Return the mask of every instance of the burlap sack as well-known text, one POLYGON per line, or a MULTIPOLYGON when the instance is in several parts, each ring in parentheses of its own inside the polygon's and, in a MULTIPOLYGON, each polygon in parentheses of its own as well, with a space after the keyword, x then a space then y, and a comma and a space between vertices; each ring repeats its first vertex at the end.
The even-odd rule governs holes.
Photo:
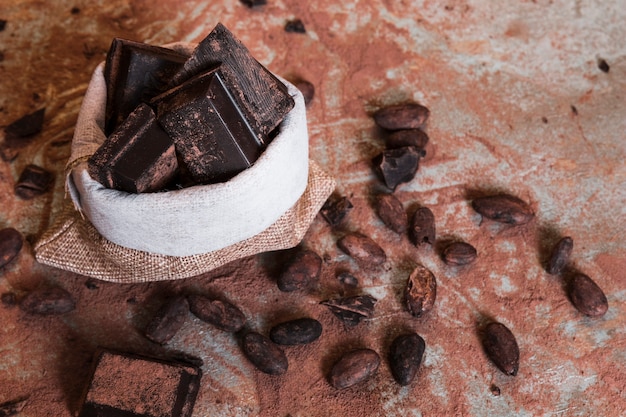
POLYGON ((74 204, 68 204, 57 220, 35 245, 35 255, 39 262, 107 281, 130 283, 186 278, 204 273, 234 260, 267 251, 291 248, 299 243, 322 205, 335 187, 335 182, 314 162, 308 160, 308 138, 303 97, 297 88, 284 81, 297 104, 280 125, 280 132, 253 166, 225 183, 191 187, 182 190, 145 194, 131 194, 105 188, 87 175, 86 160, 105 139, 103 131, 106 90, 100 64, 94 73, 83 102, 76 127, 68 169, 66 185, 74 204))

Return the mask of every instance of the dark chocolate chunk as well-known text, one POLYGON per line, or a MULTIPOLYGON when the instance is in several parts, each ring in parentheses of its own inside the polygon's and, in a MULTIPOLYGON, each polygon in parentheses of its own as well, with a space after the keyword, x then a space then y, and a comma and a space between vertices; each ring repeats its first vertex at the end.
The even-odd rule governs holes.
POLYGON ((423 338, 416 333, 412 333, 399 336, 395 338, 390 347, 389 356, 389 363, 392 374, 395 380, 401 385, 405 386, 410 384, 415 378, 419 369, 425 349, 425 342, 423 338))
POLYGON ((506 194, 500 194, 491 196, 477 198, 472 201, 472 207, 481 215, 491 220, 502 223, 513 225, 520 225, 528 223, 535 215, 527 203, 516 197, 506 194))
POLYGON ((167 89, 170 78, 181 68, 187 57, 180 53, 169 49, 123 39, 114 38, 107 55, 104 75, 107 88, 107 97, 105 123, 105 135, 110 135, 138 105, 149 100, 167 89))
POLYGON ((610 67, 606 60, 602 58, 599 58, 598 61, 598 67, 602 72, 607 73, 610 71, 610 67))
POLYGON ((291 345, 308 344, 318 339, 322 332, 322 326, 320 322, 314 319, 305 317, 280 323, 271 328, 269 336, 273 342, 282 345, 291 345))
POLYGON ((423 151, 411 146, 385 150, 373 159, 374 166, 377 173, 386 186, 393 191, 399 184, 411 181, 414 177, 419 167, 419 161, 424 154, 423 151))
POLYGON ((344 389, 365 381, 377 373, 380 362, 380 357, 374 350, 368 349, 357 349, 343 355, 333 366, 329 375, 329 381, 332 386, 338 389, 344 389))
POLYGON ((301 19, 295 18, 297 19, 289 20, 287 21, 284 28, 285 32, 292 33, 302 33, 302 34, 306 33, 306 29, 304 24, 301 19))
POLYGON ((183 296, 177 296, 166 302, 155 315, 148 325, 145 331, 146 337, 152 341, 159 344, 164 344, 171 340, 184 324, 189 311, 189 305, 187 299, 183 296))
POLYGON ((162 189, 175 177, 178 166, 177 158, 173 141, 157 122, 154 112, 147 104, 140 104, 106 140, 88 160, 88 173, 96 180, 108 188, 116 189, 132 193, 156 192, 162 189))
POLYGON ((298 290, 303 290, 309 288, 319 280, 322 263, 321 257, 313 251, 309 250, 302 250, 296 254, 292 260, 288 263, 278 278, 277 282, 279 290, 287 292, 298 290))
POLYGON ((428 136, 422 129, 407 129, 391 132, 385 140, 386 147, 390 149, 408 146, 412 146, 421 150, 425 148, 429 140, 428 136))
POLYGON ((174 141, 176 149, 190 175, 196 183, 213 183, 227 180, 241 171, 251 166, 263 151, 265 144, 258 139, 251 127, 241 113, 232 94, 233 86, 223 72, 224 68, 220 66, 188 81, 155 98, 153 102, 157 107, 158 121, 174 141))
POLYGON ((183 67, 172 79, 171 85, 178 85, 196 75, 204 72, 221 64, 225 84, 229 86, 232 97, 237 103, 240 110, 250 125, 258 140, 265 145, 269 142, 269 135, 282 121, 285 116, 294 106, 294 100, 289 94, 286 86, 257 61, 252 56, 244 45, 220 22, 207 37, 201 41, 183 67))
POLYGON ((25 167, 20 176, 14 188, 15 194, 22 199, 27 200, 43 194, 49 191, 54 181, 54 177, 53 173, 39 166, 30 164, 25 167))
POLYGON ((432 309, 436 300, 437 285, 435 275, 429 270, 421 265, 417 265, 409 276, 405 289, 405 300, 408 311, 414 316, 418 318, 432 309))
POLYGON ((454 266, 460 266, 467 265, 475 261, 477 257, 477 251, 473 246, 465 242, 452 242, 443 249, 442 256, 443 259, 446 264, 454 266))
POLYGON ((382 108, 375 112, 373 116, 375 121, 378 126, 384 129, 389 130, 416 129, 421 127, 426 121, 429 115, 429 109, 417 103, 408 103, 395 105, 382 108))
POLYGON ((286 356, 282 350, 268 338, 256 332, 250 331, 243 338, 242 345, 242 349, 245 355, 256 368, 265 373, 272 375, 280 375, 285 373, 288 368, 288 361, 286 356))
POLYGON ((320 213, 329 224, 334 227, 340 225, 353 207, 353 205, 347 197, 333 193, 324 204, 320 210, 320 213))
POLYGON ((0 417, 7 417, 20 416, 22 411, 27 403, 27 398, 21 398, 13 400, 0 404, 0 417))
POLYGON ((370 267, 382 265, 386 260, 386 255, 383 249, 374 241, 370 238, 360 233, 349 233, 337 241, 337 246, 361 265, 365 267, 370 267))
POLYGON ((25 313, 40 315, 61 315, 75 310, 75 302, 70 293, 63 289, 58 287, 41 288, 31 292, 20 301, 20 307, 25 313))
POLYGON ((294 80, 294 84, 302 94, 304 99, 305 105, 308 107, 312 101, 315 95, 315 89, 314 85, 310 82, 305 80, 300 79, 295 81, 294 80))
POLYGON ((398 234, 402 234, 406 232, 408 227, 408 217, 403 205, 402 205, 401 201, 392 194, 380 194, 376 196, 375 203, 375 208, 379 217, 387 227, 398 234))
POLYGON ((97 353, 93 373, 78 417, 102 417, 106 416, 117 417, 191 417, 199 389, 202 372, 200 368, 186 361, 169 360, 103 350, 97 353))
POLYGON ((353 327, 360 323, 364 319, 368 319, 373 317, 375 304, 378 301, 370 295, 359 295, 349 297, 326 300, 319 303, 326 306, 331 310, 331 312, 349 327, 353 327))
POLYGON ((38 133, 42 130, 43 122, 44 122, 45 108, 42 108, 34 112, 24 116, 8 125, 4 128, 5 134, 5 140, 7 144, 12 147, 19 146, 24 143, 23 138, 29 138, 38 133))
POLYGON ((565 268, 569 260, 571 253, 573 249, 573 241, 571 237, 564 237, 559 240, 552 250, 550 257, 548 260, 547 267, 546 269, 548 273, 553 275, 560 274, 565 268))
POLYGON ((571 301, 576 308, 582 313, 590 317, 602 317, 608 310, 608 301, 602 289, 588 276, 582 273, 575 273, 568 285, 568 293, 571 301))
POLYGON ((13 228, 9 227, 0 230, 0 269, 6 265, 18 255, 23 245, 23 237, 21 233, 13 228))
POLYGON ((496 366, 505 374, 513 376, 517 374, 519 367, 519 359, 520 355, 518 346, 515 338, 513 334, 503 323, 493 322, 487 325, 484 330, 482 340, 483 347, 487 355, 496 366))
POLYGON ((229 332, 238 332, 245 324, 246 318, 239 308, 232 304, 226 301, 211 298, 201 295, 189 295, 188 298, 190 311, 201 320, 213 325, 222 330, 229 332))
POLYGON ((436 228, 434 215, 430 209, 426 207, 421 207, 416 210, 411 219, 410 232, 410 236, 413 243, 416 246, 426 243, 431 245, 435 244, 436 228))

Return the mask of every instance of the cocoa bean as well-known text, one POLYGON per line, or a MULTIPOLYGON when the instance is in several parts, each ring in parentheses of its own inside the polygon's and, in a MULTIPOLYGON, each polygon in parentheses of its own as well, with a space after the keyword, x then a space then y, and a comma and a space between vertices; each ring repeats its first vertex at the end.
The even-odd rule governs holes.
POLYGON ((472 205, 476 212, 489 219, 497 222, 514 225, 520 225, 528 223, 535 215, 527 203, 516 197, 504 194, 490 196, 477 198, 473 200, 472 205))
POLYGON ((421 207, 416 210, 411 219, 410 230, 410 236, 413 243, 416 246, 426 243, 432 245, 435 243, 436 232, 435 219, 434 215, 430 209, 426 207, 421 207))
POLYGON ((243 337, 242 348, 245 355, 248 359, 256 368, 265 373, 272 375, 279 375, 285 373, 288 368, 288 361, 286 356, 282 350, 268 338, 256 332, 249 332, 243 337))
POLYGON ((454 266, 460 266, 467 265, 474 262, 477 257, 477 252, 475 248, 471 245, 467 243, 463 242, 453 242, 446 246, 443 251, 442 256, 443 259, 446 264, 454 266))
POLYGON ((393 231, 399 234, 405 233, 408 227, 408 217, 402 203, 393 194, 379 194, 376 198, 375 206, 377 214, 386 226, 393 231))
POLYGON ((13 228, 9 227, 0 230, 0 269, 7 264, 18 255, 23 245, 23 238, 21 233, 13 228))
POLYGON ((380 364, 380 356, 373 350, 364 348, 355 350, 348 353, 343 356, 335 363, 330 372, 329 377, 329 381, 332 386, 338 389, 342 389, 347 388, 362 382, 373 376, 377 371, 380 364))
POLYGON ((371 238, 359 233, 350 233, 338 240, 337 244, 339 248, 363 266, 367 267, 378 266, 382 264, 386 261, 386 255, 383 249, 375 242, 371 238))
POLYGON ((288 292, 307 289, 317 282, 319 278, 322 264, 322 259, 318 254, 310 250, 302 250, 296 254, 292 260, 287 265, 279 276, 277 281, 278 287, 281 291, 288 292))
POLYGON ((547 265, 546 271, 550 274, 555 275, 559 274, 563 271, 566 266, 568 262, 573 249, 573 241, 571 237, 562 237, 553 248, 549 259, 547 265))
POLYGON ((146 328, 145 332, 145 336, 152 341, 159 344, 164 344, 171 340, 184 324, 189 311, 189 304, 187 300, 184 296, 177 296, 165 303, 157 312, 146 328))
POLYGON ((42 288, 33 291, 24 297, 20 302, 20 307, 25 313, 40 315, 59 315, 67 313, 75 309, 75 302, 70 293, 63 289, 58 287, 42 288))
POLYGON ((518 373, 520 352, 515 338, 513 334, 504 324, 496 322, 491 322, 485 327, 482 340, 483 345, 485 352, 491 361, 504 373, 508 375, 514 376, 518 373))
POLYGON ((337 317, 349 327, 354 327, 364 319, 368 319, 373 317, 375 304, 378 301, 370 295, 358 295, 349 297, 326 300, 319 303, 326 306, 327 306, 336 317, 337 317))
POLYGON ((322 332, 322 326, 320 322, 311 318, 300 318, 278 324, 271 328, 269 336, 273 342, 282 345, 289 345, 308 344, 318 339, 322 332))
POLYGON ((425 148, 429 140, 428 136, 422 129, 407 129, 405 130, 400 130, 390 133, 385 140, 386 147, 389 149, 411 146, 415 147, 421 150, 425 148))
POLYGON ((601 317, 608 311, 608 301, 602 289, 588 276, 582 273, 575 273, 569 282, 568 291, 570 299, 574 306, 582 313, 591 317, 601 317))
POLYGON ((395 380, 401 385, 405 386, 410 384, 415 378, 419 369, 425 349, 425 342, 422 337, 415 333, 401 335, 395 338, 391 345, 389 355, 389 363, 392 374, 395 380))
POLYGON ((429 109, 417 103, 405 103, 384 107, 376 111, 373 115, 374 120, 377 125, 382 128, 388 130, 416 129, 421 127, 425 123, 429 116, 429 109))
POLYGON ((229 332, 236 332, 243 328, 246 321, 245 316, 238 307, 226 301, 211 298, 201 295, 188 295, 188 299, 190 311, 201 320, 213 325, 222 330, 229 332))
POLYGON ((411 146, 385 150, 373 159, 373 163, 375 171, 387 187, 393 191, 402 183, 409 182, 414 178, 419 167, 419 161, 425 154, 423 151, 411 146))
POLYGON ((349 199, 347 197, 334 194, 329 197, 320 210, 320 214, 333 228, 341 224, 353 206, 349 199))
POLYGON ((419 317, 431 310, 434 305, 436 298, 436 292, 437 286, 435 277, 430 270, 421 265, 417 265, 409 276, 405 290, 405 299, 408 310, 414 317, 419 317))

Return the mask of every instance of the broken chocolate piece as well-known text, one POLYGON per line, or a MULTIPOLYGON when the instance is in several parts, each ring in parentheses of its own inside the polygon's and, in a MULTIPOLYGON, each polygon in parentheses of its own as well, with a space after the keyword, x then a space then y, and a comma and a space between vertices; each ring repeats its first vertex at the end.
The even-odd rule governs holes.
POLYGON ((20 176, 14 188, 15 194, 22 199, 27 200, 48 192, 54 181, 54 177, 53 173, 39 166, 30 164, 25 167, 20 176))
POLYGON ((359 295, 350 297, 326 300, 319 303, 326 306, 331 310, 331 312, 349 327, 353 327, 360 323, 364 319, 368 319, 373 317, 375 304, 378 301, 370 295, 359 295))
POLYGON ((110 135, 138 105, 151 99, 157 95, 167 90, 169 81, 176 71, 180 69, 188 56, 169 49, 123 39, 114 38, 107 55, 104 75, 107 88, 107 98, 105 122, 105 135, 110 135))
POLYGON ((424 156, 424 151, 412 146, 398 148, 385 150, 380 154, 374 158, 373 162, 377 173, 386 186, 393 191, 399 184, 411 181, 414 177, 419 167, 419 159, 424 156))
POLYGON ((210 298, 202 295, 189 295, 188 299, 191 312, 201 320, 213 325, 222 330, 230 332, 238 332, 245 324, 246 318, 239 308, 229 302, 210 298))
POLYGON ((88 173, 96 180, 108 188, 116 189, 132 193, 154 192, 163 189, 175 176, 178 164, 173 140, 161 128, 157 122, 154 112, 147 104, 140 104, 88 160, 88 173))
POLYGON ((174 141, 176 149, 191 177, 198 184, 226 181, 241 171, 251 166, 263 151, 265 144, 258 139, 251 127, 241 113, 231 93, 235 88, 224 75, 224 68, 218 67, 186 82, 155 98, 152 103, 156 105, 159 123, 174 141))
POLYGON ((20 145, 20 139, 28 138, 40 132, 42 129, 44 119, 45 107, 34 112, 24 116, 8 125, 4 128, 5 134, 5 140, 8 145, 12 147, 20 145))
POLYGON ((187 299, 183 296, 177 296, 165 303, 159 310, 148 325, 145 331, 146 337, 152 341, 159 344, 164 344, 173 338, 183 325, 189 311, 189 305, 187 299))
POLYGON ((220 22, 207 37, 201 41, 183 67, 172 79, 171 86, 179 85, 193 77, 221 64, 225 84, 231 87, 232 96, 260 142, 265 145, 269 142, 269 135, 282 121, 285 116, 293 107, 295 103, 284 84, 252 57, 247 48, 220 22))
POLYGON ((389 134, 385 141, 387 148, 398 148, 408 146, 412 146, 421 150, 425 148, 429 140, 428 136, 422 129, 406 129, 395 131, 389 134))
POLYGON ((334 193, 329 197, 320 210, 320 213, 329 224, 334 227, 342 223, 346 216, 353 207, 352 204, 348 198, 334 193))
POLYGON ((21 233, 13 228, 9 227, 0 230, 0 269, 6 265, 18 255, 23 245, 23 238, 21 233))
POLYGON ((295 18, 297 19, 289 20, 287 21, 284 28, 285 32, 292 33, 302 33, 302 34, 306 33, 306 30, 304 24, 301 19, 295 18))
POLYGON ((173 361, 103 350, 96 354, 95 367, 78 417, 102 417, 106 416, 127 417, 191 417, 200 385, 202 373, 200 368, 186 361, 173 361))
POLYGON ((293 259, 289 262, 279 276, 277 281, 278 287, 281 291, 288 292, 307 289, 318 281, 321 272, 322 260, 318 254, 311 250, 302 250, 295 255, 293 259))

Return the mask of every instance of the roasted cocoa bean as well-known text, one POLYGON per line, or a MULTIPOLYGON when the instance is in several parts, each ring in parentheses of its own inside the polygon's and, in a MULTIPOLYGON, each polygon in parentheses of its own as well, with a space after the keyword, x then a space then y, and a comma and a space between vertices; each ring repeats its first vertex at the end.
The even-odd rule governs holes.
POLYGON ((573 241, 571 237, 562 237, 553 248, 549 259, 547 265, 546 271, 550 274, 555 275, 559 274, 563 271, 566 266, 568 262, 573 249, 573 241))
POLYGON ((146 328, 145 332, 145 336, 152 341, 159 344, 164 344, 171 340, 184 324, 189 311, 189 304, 187 300, 184 296, 177 296, 165 303, 157 312, 146 328))
POLYGON ((8 227, 0 230, 0 269, 7 264, 18 255, 23 245, 23 238, 21 233, 15 229, 8 227))
POLYGON ((414 178, 419 167, 419 162, 424 152, 414 147, 411 146, 385 150, 373 159, 374 170, 389 189, 393 191, 402 183, 409 182, 414 178))
POLYGON ((490 322, 485 328, 483 334, 482 341, 485 352, 491 361, 504 373, 508 375, 514 376, 518 373, 520 352, 515 338, 513 334, 504 324, 496 322, 490 322))
POLYGON ((277 281, 278 287, 281 291, 289 292, 297 290, 303 290, 309 288, 318 281, 320 274, 322 263, 321 257, 313 251, 309 250, 302 250, 296 254, 292 260, 287 265, 279 276, 277 281))
POLYGON ((434 215, 430 209, 426 207, 421 207, 416 210, 411 219, 410 230, 410 236, 413 243, 416 246, 426 243, 432 245, 435 243, 436 232, 435 219, 434 215))
POLYGON ((405 289, 405 299, 408 310, 414 317, 419 317, 431 310, 434 305, 436 298, 436 292, 437 286, 435 277, 430 270, 421 265, 417 265, 409 276, 405 289))
POLYGON ((489 219, 497 222, 514 225, 520 225, 528 223, 535 215, 527 203, 516 197, 504 194, 490 196, 477 198, 472 201, 472 206, 476 212, 489 219))
POLYGON ((395 380, 401 385, 405 386, 410 384, 415 378, 419 369, 425 349, 425 342, 422 337, 415 333, 401 335, 395 338, 390 347, 389 356, 389 363, 392 374, 395 380))
POLYGON ((245 316, 239 308, 232 304, 226 301, 211 298, 201 295, 188 295, 189 308, 192 313, 201 320, 213 325, 222 330, 229 332, 236 332, 243 328, 246 321, 245 316))
POLYGON ((338 240, 337 244, 339 248, 363 266, 368 267, 378 266, 382 264, 386 261, 386 255, 383 249, 375 242, 371 238, 359 233, 350 233, 338 240))
POLYGON ((15 194, 22 199, 27 200, 43 194, 49 191, 54 181, 54 177, 53 173, 41 167, 32 164, 26 166, 22 172, 14 188, 15 194))
POLYGON ((373 115, 375 123, 380 127, 386 130, 392 130, 415 129, 419 128, 425 123, 429 116, 429 109, 417 103, 405 103, 384 107, 376 111, 373 115))
POLYGON ((386 147, 389 149, 411 146, 421 149, 425 148, 429 140, 428 136, 422 129, 408 129, 404 130, 400 130, 390 133, 385 140, 386 147))
POLYGON ((355 350, 348 353, 343 356, 335 363, 330 372, 329 377, 329 381, 332 386, 338 389, 342 389, 347 388, 362 382, 373 376, 377 371, 380 364, 380 356, 373 350, 364 348, 355 350))
POLYGON ((58 287, 42 288, 33 291, 24 297, 20 302, 20 307, 25 313, 40 315, 59 315, 67 313, 75 309, 75 302, 70 293, 63 289, 58 287))
POLYGON ((327 306, 336 317, 337 317, 349 327, 354 327, 364 319, 368 319, 373 317, 375 304, 378 301, 370 295, 358 295, 349 297, 326 300, 319 303, 326 306, 327 306))
POLYGON ((443 260, 447 265, 456 266, 460 266, 467 265, 474 262, 477 257, 477 251, 473 246, 465 242, 452 242, 443 249, 442 256, 443 260))
POLYGON ((265 373, 272 375, 277 375, 284 374, 288 368, 288 361, 286 356, 282 350, 268 338, 256 332, 249 332, 243 337, 242 348, 245 355, 248 359, 256 368, 265 373))
POLYGON ((399 234, 404 234, 408 227, 408 217, 403 205, 398 198, 391 194, 380 194, 376 196, 375 206, 377 214, 386 226, 393 231, 399 234))
POLYGON ((312 318, 307 318, 305 317, 281 323, 272 327, 269 335, 271 340, 275 343, 282 345, 291 345, 308 344, 318 339, 322 332, 322 326, 320 322, 312 318))
POLYGON ((334 194, 329 197, 320 210, 320 213, 325 220, 333 227, 340 225, 353 207, 353 205, 347 197, 334 194))
POLYGON ((601 317, 608 311, 608 301, 602 289, 588 276, 582 273, 575 273, 571 279, 568 286, 568 291, 570 299, 574 306, 582 313, 591 317, 601 317))

